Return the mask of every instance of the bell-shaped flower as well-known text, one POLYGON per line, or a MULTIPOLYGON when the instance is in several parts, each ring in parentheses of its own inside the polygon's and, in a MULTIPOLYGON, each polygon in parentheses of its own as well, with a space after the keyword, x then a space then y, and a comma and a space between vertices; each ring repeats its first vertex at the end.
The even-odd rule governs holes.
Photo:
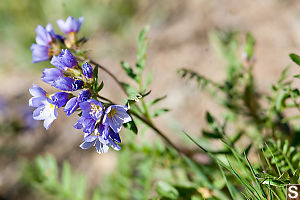
POLYGON ((72 68, 77 65, 77 61, 74 55, 67 49, 62 49, 61 52, 62 53, 57 56, 53 56, 50 63, 59 69, 63 70, 67 70, 68 68, 72 68))
POLYGON ((99 154, 108 152, 109 146, 115 150, 119 151, 121 148, 116 142, 120 143, 121 141, 118 133, 116 133, 108 126, 101 124, 99 124, 97 128, 96 127, 93 135, 88 133, 85 134, 84 141, 80 146, 83 149, 87 149, 91 147, 91 146, 95 146, 96 149, 99 154))
POLYGON ((80 80, 74 80, 73 78, 67 77, 58 77, 53 81, 52 86, 53 86, 58 89, 65 91, 75 91, 83 88, 84 84, 84 82, 80 80))
POLYGON ((43 75, 41 78, 41 80, 49 84, 53 84, 56 79, 60 77, 63 77, 63 71, 57 68, 44 68, 43 73, 42 71, 43 75))
POLYGON ((82 68, 84 76, 89 79, 91 79, 93 76, 93 70, 91 65, 87 62, 84 64, 83 64, 82 68))
POLYGON ((35 63, 44 61, 49 59, 50 57, 50 53, 51 43, 53 43, 54 42, 56 38, 61 38, 61 36, 55 34, 55 33, 50 23, 46 27, 46 28, 40 25, 37 26, 36 31, 37 35, 35 39, 36 40, 36 44, 32 44, 31 48, 32 54, 32 62, 35 63))
POLYGON ((82 90, 81 92, 80 90, 78 97, 74 97, 69 100, 66 104, 64 108, 64 112, 66 112, 66 115, 69 116, 75 112, 79 107, 79 104, 88 100, 91 96, 91 94, 89 90, 82 90))
POLYGON ((121 129, 122 124, 125 123, 126 123, 132 120, 130 116, 127 112, 128 108, 127 106, 119 105, 110 105, 105 111, 105 113, 103 119, 103 123, 104 125, 108 125, 112 128, 114 132, 118 133, 121 129))
POLYGON ((32 44, 31 48, 30 48, 32 52, 32 62, 35 63, 36 63, 48 60, 50 58, 49 53, 49 46, 47 46, 36 44, 32 44))
POLYGON ((49 43, 52 43, 55 38, 55 34, 53 30, 51 25, 49 24, 47 25, 48 29, 40 25, 37 26, 36 31, 37 35, 36 38, 36 42, 37 44, 47 46, 51 44, 49 43))
POLYGON ((77 32, 79 31, 81 26, 84 19, 84 17, 80 17, 77 21, 74 17, 69 16, 66 20, 67 21, 63 21, 62 19, 57 20, 57 23, 60 28, 64 34, 67 34, 73 32, 77 32))
POLYGON ((36 85, 33 85, 29 90, 29 91, 33 97, 29 100, 29 105, 33 107, 38 107, 34 110, 33 115, 33 119, 38 120, 44 120, 44 126, 47 130, 48 129, 52 123, 57 117, 57 109, 65 105, 69 98, 68 94, 64 92, 59 92, 53 95, 49 96, 43 89, 36 85))
POLYGON ((83 129, 83 132, 86 133, 91 133, 94 131, 95 127, 97 121, 100 120, 103 113, 103 108, 101 102, 98 101, 93 99, 88 99, 88 100, 84 102, 79 104, 80 107, 82 111, 82 115, 74 126, 77 129, 83 129))

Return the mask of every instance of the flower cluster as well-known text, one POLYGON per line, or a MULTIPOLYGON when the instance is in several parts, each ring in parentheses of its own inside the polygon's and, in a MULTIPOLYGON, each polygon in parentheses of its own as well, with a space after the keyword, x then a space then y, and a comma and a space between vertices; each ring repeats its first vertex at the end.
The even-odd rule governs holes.
POLYGON ((122 124, 126 123, 132 120, 130 116, 127 112, 128 108, 122 105, 114 105, 102 102, 97 99, 98 95, 94 88, 95 83, 97 78, 92 66, 81 58, 76 57, 76 34, 79 30, 83 19, 82 17, 77 20, 70 16, 66 21, 58 20, 57 23, 65 36, 60 36, 55 34, 50 24, 45 28, 39 25, 36 30, 37 34, 36 41, 37 44, 33 44, 31 48, 32 52, 32 58, 33 62, 38 62, 51 59, 50 64, 54 66, 53 68, 44 68, 41 80, 46 83, 61 91, 51 94, 49 94, 39 86, 34 85, 28 90, 33 97, 29 101, 29 105, 36 108, 33 113, 33 119, 38 120, 44 120, 44 126, 47 130, 57 117, 58 113, 58 108, 62 107, 67 116, 72 115, 76 110, 79 114, 80 118, 74 126, 77 129, 82 129, 84 133, 83 143, 79 146, 83 149, 87 149, 94 145, 98 153, 106 153, 110 147, 116 150, 120 150, 118 143, 122 143, 119 134, 122 124), (60 50, 60 54, 56 55, 58 50, 60 50))
POLYGON ((63 47, 71 48, 76 46, 76 34, 80 29, 81 25, 83 21, 83 16, 77 20, 72 17, 68 17, 66 21, 61 20, 61 19, 56 22, 60 28, 65 35, 63 36, 56 34, 53 29, 51 23, 44 27, 40 25, 36 28, 37 35, 35 39, 37 44, 32 44, 31 48, 32 54, 32 62, 35 63, 45 61, 52 57, 54 55, 58 55, 60 51, 63 47))

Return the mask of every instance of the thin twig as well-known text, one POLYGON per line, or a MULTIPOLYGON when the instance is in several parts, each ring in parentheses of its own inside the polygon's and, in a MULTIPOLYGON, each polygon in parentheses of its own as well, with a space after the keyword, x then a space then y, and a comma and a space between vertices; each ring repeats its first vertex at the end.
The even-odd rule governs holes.
MULTIPOLYGON (((165 142, 175 149, 180 155, 185 155, 191 158, 191 157, 190 153, 182 150, 175 145, 169 138, 152 123, 153 122, 135 112, 131 110, 130 112, 131 114, 139 119, 147 125, 153 130, 162 138, 163 138, 165 142)), ((127 96, 128 96, 128 94, 122 84, 115 75, 106 68, 105 67, 90 59, 89 58, 89 62, 92 64, 97 66, 104 71, 114 79, 114 80, 120 87, 127 96)), ((108 101, 114 104, 113 102, 106 98, 102 96, 97 95, 98 98, 108 101)))
POLYGON ((89 58, 89 62, 92 64, 97 66, 104 71, 110 76, 114 79, 115 82, 119 85, 122 90, 126 95, 127 97, 128 95, 128 94, 126 90, 125 89, 122 84, 115 75, 106 68, 105 67, 90 59, 89 58))

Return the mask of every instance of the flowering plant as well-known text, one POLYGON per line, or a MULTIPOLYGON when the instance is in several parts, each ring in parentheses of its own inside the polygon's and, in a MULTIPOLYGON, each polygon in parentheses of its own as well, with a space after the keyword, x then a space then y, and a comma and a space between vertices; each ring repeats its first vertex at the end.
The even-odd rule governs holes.
MULTIPOLYGON (((33 85, 29 90, 33 97, 29 101, 29 105, 37 108, 33 113, 33 118, 37 120, 44 120, 44 126, 47 130, 57 117, 57 110, 62 107, 67 116, 78 113, 79 118, 73 127, 82 130, 84 134, 83 141, 80 147, 86 150, 94 145, 98 153, 106 153, 110 147, 116 150, 120 150, 121 137, 120 132, 122 125, 134 132, 138 132, 135 120, 141 122, 161 136, 170 148, 163 148, 159 145, 147 148, 131 142, 128 149, 119 155, 118 165, 126 172, 113 173, 110 180, 109 191, 124 187, 124 183, 116 180, 130 180, 132 184, 127 184, 126 200, 131 197, 132 186, 151 186, 153 181, 165 179, 154 173, 160 166, 165 166, 177 178, 156 182, 157 199, 244 199, 270 199, 275 198, 284 199, 285 185, 299 183, 300 179, 299 160, 299 127, 295 121, 300 117, 285 110, 289 109, 300 110, 299 101, 300 94, 299 89, 292 87, 292 81, 288 80, 287 70, 284 70, 278 82, 272 86, 271 94, 262 92, 257 89, 252 71, 255 63, 254 51, 255 39, 250 33, 246 34, 243 42, 240 41, 237 33, 211 33, 211 39, 216 45, 218 51, 227 62, 227 75, 225 80, 221 82, 216 82, 196 72, 186 68, 179 69, 178 73, 184 78, 194 80, 218 102, 225 110, 224 117, 220 119, 209 112, 206 113, 207 128, 202 130, 201 139, 195 138, 184 132, 187 137, 199 148, 195 149, 184 149, 174 145, 168 137, 155 126, 151 119, 169 111, 165 107, 154 111, 148 108, 167 97, 159 97, 150 102, 146 102, 144 97, 150 94, 147 88, 151 81, 153 75, 149 73, 146 79, 142 78, 145 65, 146 52, 149 42, 145 36, 147 28, 143 29, 139 35, 136 68, 131 67, 127 62, 121 62, 122 68, 137 86, 135 87, 121 81, 105 67, 86 57, 85 52, 81 47, 85 40, 76 38, 84 18, 77 19, 70 17, 65 21, 58 20, 58 24, 64 34, 63 36, 55 34, 50 24, 45 28, 38 25, 36 43, 32 45, 32 62, 49 61, 54 67, 44 69, 41 80, 59 90, 53 94, 49 94, 37 85, 33 85), (102 81, 99 85, 98 74, 99 69, 109 74, 119 85, 127 97, 127 102, 123 105, 119 105, 99 93, 105 85, 102 81), (248 158, 250 150, 256 153, 261 160, 252 165, 248 158), (209 157, 207 163, 201 163, 196 156, 203 153, 209 157), (131 152, 143 154, 143 160, 133 157, 131 152), (250 143, 246 146, 238 144, 245 142, 240 138, 244 138, 250 143), (182 180, 183 184, 179 186, 177 180, 182 180), (219 146, 214 145, 216 140, 220 142, 219 146), (174 169, 182 169, 179 174, 174 169), (236 192, 242 190, 241 194, 236 192)), ((56 166, 56 162, 49 157, 38 161, 39 168, 44 168, 43 162, 56 166)), ((290 54, 291 59, 300 67, 300 57, 295 54, 290 54)), ((66 166, 62 174, 69 174, 69 170, 66 166)), ((43 170, 33 170, 36 174, 44 171, 43 170)), ((57 190, 61 188, 59 184, 55 183, 57 190)), ((44 188, 49 187, 45 179, 44 188)), ((143 191, 143 195, 147 196, 148 192, 143 191)), ((136 192, 139 187, 133 187, 136 192)), ((109 192, 110 198, 113 192, 109 192)), ((36 182, 40 183, 38 178, 36 182)), ((122 194, 113 194, 118 196, 122 194)))
POLYGON ((29 105, 36 108, 33 113, 34 120, 44 120, 44 126, 47 130, 57 117, 57 109, 63 107, 67 116, 71 115, 75 112, 79 112, 80 117, 74 127, 77 129, 82 129, 84 133, 83 143, 79 146, 83 149, 87 149, 94 145, 98 153, 104 153, 108 151, 109 146, 116 150, 120 150, 118 143, 122 143, 119 134, 122 125, 132 121, 131 117, 127 112, 129 106, 121 105, 116 105, 109 101, 103 101, 98 94, 103 87, 103 82, 98 86, 98 67, 93 68, 89 62, 78 53, 81 43, 77 40, 77 36, 84 18, 82 17, 77 20, 72 17, 68 17, 66 21, 58 20, 57 24, 65 35, 63 36, 56 34, 49 23, 46 27, 39 25, 36 30, 37 34, 36 39, 36 43, 31 46, 33 63, 49 60, 54 67, 52 68, 44 68, 41 80, 60 90, 60 91, 54 94, 49 94, 39 86, 33 85, 29 90, 33 97, 29 101, 29 105))

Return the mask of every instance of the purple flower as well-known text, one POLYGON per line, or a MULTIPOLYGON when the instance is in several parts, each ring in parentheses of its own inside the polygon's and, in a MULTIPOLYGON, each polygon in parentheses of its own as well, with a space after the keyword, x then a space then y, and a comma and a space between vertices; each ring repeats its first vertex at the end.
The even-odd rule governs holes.
POLYGON ((32 85, 34 86, 29 89, 29 91, 33 97, 29 100, 29 106, 36 107, 38 107, 34 110, 33 115, 33 119, 38 120, 44 120, 44 126, 47 130, 51 124, 57 117, 57 109, 63 106, 68 100, 68 94, 63 92, 59 92, 55 94, 50 96, 51 100, 48 95, 43 89, 36 85, 32 85))
POLYGON ((60 54, 57 56, 53 56, 53 57, 50 63, 56 67, 62 70, 67 70, 68 68, 72 68, 77 65, 77 63, 76 59, 72 53, 67 49, 62 49, 60 54))
POLYGON ((55 39, 57 36, 53 30, 53 29, 50 23, 46 27, 46 28, 40 25, 37 26, 36 31, 37 34, 36 39, 36 44, 34 44, 31 46, 32 56, 32 62, 35 63, 44 61, 49 59, 50 58, 49 49, 51 48, 51 44, 55 39))
POLYGON ((58 77, 53 81, 52 86, 58 89, 65 91, 75 91, 83 88, 84 84, 84 82, 80 80, 74 80, 73 78, 67 77, 58 77))
POLYGON ((82 115, 74 126, 75 128, 79 129, 83 129, 83 132, 86 133, 91 133, 94 131, 95 127, 97 121, 100 120, 103 113, 103 108, 101 102, 98 101, 93 99, 88 99, 88 100, 79 104, 80 107, 82 111, 82 115))
POLYGON ((75 80, 72 85, 72 90, 75 91, 83 88, 84 84, 85 83, 81 80, 75 80))
POLYGON ((83 74, 84 74, 86 78, 91 79, 93 76, 93 70, 91 65, 87 62, 84 64, 83 63, 82 70, 83 70, 83 74))
POLYGON ((69 16, 66 21, 60 20, 62 19, 57 20, 57 23, 60 28, 64 34, 67 34, 73 32, 78 32, 80 29, 82 23, 84 19, 85 18, 81 17, 77 20, 73 17, 69 16))
POLYGON ((94 132, 94 135, 87 133, 85 134, 84 141, 80 146, 83 149, 87 149, 91 147, 91 146, 95 146, 96 149, 99 154, 108 152, 109 146, 110 146, 115 150, 119 151, 122 148, 113 140, 115 140, 120 143, 121 141, 118 133, 116 133, 108 126, 102 125, 104 124, 99 124, 99 127, 96 128, 94 132))
POLYGON ((49 84, 53 84, 56 79, 60 77, 63 77, 63 71, 59 69, 55 68, 45 68, 43 71, 43 77, 42 75, 41 80, 49 84))
POLYGON ((64 36, 60 35, 55 33, 53 28, 51 24, 48 24, 46 27, 47 32, 50 34, 53 40, 55 39, 60 41, 63 42, 64 38, 64 36))
POLYGON ((128 108, 126 106, 120 105, 112 105, 106 109, 103 119, 103 123, 104 125, 108 125, 112 128, 114 132, 118 133, 121 129, 122 124, 125 123, 126 123, 132 120, 128 113, 127 112, 128 108))
POLYGON ((88 100, 91 96, 91 94, 89 90, 84 90, 79 92, 79 96, 78 97, 74 97, 69 100, 66 104, 64 108, 64 112, 66 112, 66 115, 69 116, 75 112, 79 107, 79 104, 83 102, 88 100))
POLYGON ((59 108, 64 106, 66 104, 69 99, 69 94, 64 92, 59 92, 55 93, 55 94, 51 96, 51 99, 54 104, 55 105, 59 108))
POLYGON ((32 62, 35 63, 36 63, 48 60, 50 56, 49 55, 49 46, 47 46, 36 44, 32 44, 31 48, 30 48, 32 52, 32 62))
POLYGON ((47 25, 48 29, 40 25, 37 26, 36 31, 37 34, 36 39, 36 43, 40 45, 47 46, 49 46, 51 42, 55 39, 55 34, 53 30, 51 25, 49 24, 47 25))
POLYGON ((73 91, 72 86, 74 82, 74 79, 73 79, 69 77, 59 77, 57 78, 53 81, 52 86, 53 86, 58 89, 65 91, 73 91))

